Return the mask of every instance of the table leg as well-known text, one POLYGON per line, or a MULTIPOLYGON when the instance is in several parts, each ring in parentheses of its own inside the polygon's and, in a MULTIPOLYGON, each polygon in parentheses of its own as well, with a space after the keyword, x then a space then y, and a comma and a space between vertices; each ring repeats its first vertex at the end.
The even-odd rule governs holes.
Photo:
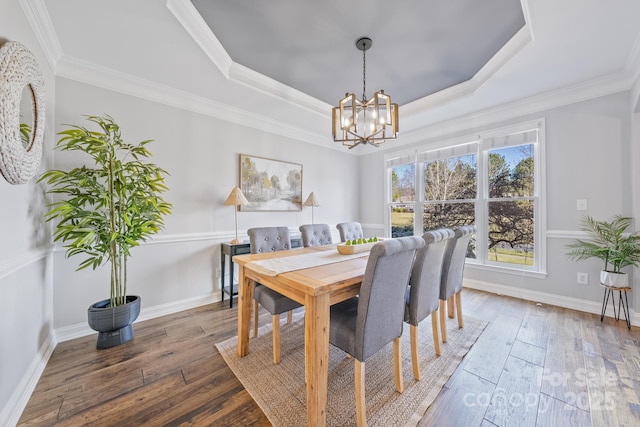
POLYGON ((225 269, 225 254, 223 250, 221 248, 221 276, 220 280, 221 292, 221 301, 224 301, 224 289, 225 269))
POLYGON ((229 294, 230 292, 229 299, 229 307, 232 308, 233 306, 233 294, 234 272, 234 265, 232 261, 232 257, 233 256, 229 255, 229 294))
POLYGON ((244 272, 244 267, 239 266, 238 301, 238 356, 243 357, 247 355, 249 350, 249 339, 251 307, 251 303, 253 299, 254 284, 253 280, 245 277, 244 272))
POLYGON ((308 425, 320 427, 325 426, 326 422, 327 391, 328 371, 330 305, 328 293, 317 296, 306 295, 305 308, 305 360, 307 407, 308 425))

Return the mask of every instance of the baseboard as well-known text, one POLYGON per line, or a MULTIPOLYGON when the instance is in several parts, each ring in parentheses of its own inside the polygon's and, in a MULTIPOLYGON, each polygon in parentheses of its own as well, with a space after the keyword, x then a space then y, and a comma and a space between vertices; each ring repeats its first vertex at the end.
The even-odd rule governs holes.
MULTIPOLYGON (((84 323, 62 328, 59 328, 51 332, 47 340, 41 347, 19 384, 14 391, 10 399, 0 413, 0 426, 16 426, 38 382, 57 343, 97 333, 84 323)), ((138 321, 143 321, 216 302, 220 300, 218 293, 214 292, 210 294, 152 307, 142 309, 138 321)))
MULTIPOLYGON (((62 328, 56 329, 42 346, 23 379, 0 414, 0 425, 12 426, 16 425, 44 369, 57 343, 96 333, 84 323, 62 328)), ((464 279, 464 287, 528 300, 594 314, 601 314, 601 304, 596 302, 502 285, 481 281, 464 279)), ((215 292, 211 294, 147 308, 143 308, 137 321, 143 321, 212 303, 219 301, 219 293, 215 292)), ((630 316, 632 326, 640 326, 640 314, 631 311, 630 316)))
POLYGON ((50 357, 56 346, 55 335, 51 332, 48 338, 41 347, 31 363, 22 379, 13 392, 9 400, 0 413, 0 426, 15 426, 18 422, 45 368, 50 357))
MULTIPOLYGON (((464 279, 463 286, 469 288, 522 299, 561 307, 583 312, 600 315, 602 307, 601 303, 582 299, 524 289, 481 281, 476 280, 464 279)), ((630 317, 632 326, 640 326, 640 313, 636 313, 630 309, 630 317)), ((608 309, 607 316, 612 317, 612 313, 608 309)))
MULTIPOLYGON (((143 303, 143 307, 139 316, 136 322, 148 320, 162 316, 198 307, 220 301, 220 296, 217 291, 207 295, 195 297, 165 304, 145 308, 143 303)), ((87 323, 83 323, 55 329, 54 331, 57 342, 62 342, 97 333, 89 327, 87 323)))

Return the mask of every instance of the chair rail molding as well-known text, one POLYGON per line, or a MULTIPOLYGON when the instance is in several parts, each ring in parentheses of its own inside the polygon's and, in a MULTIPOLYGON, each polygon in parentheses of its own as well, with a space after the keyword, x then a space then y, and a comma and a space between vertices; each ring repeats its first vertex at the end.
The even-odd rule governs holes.
POLYGON ((44 258, 53 251, 55 245, 48 245, 43 247, 30 250, 18 256, 0 263, 0 280, 44 258))

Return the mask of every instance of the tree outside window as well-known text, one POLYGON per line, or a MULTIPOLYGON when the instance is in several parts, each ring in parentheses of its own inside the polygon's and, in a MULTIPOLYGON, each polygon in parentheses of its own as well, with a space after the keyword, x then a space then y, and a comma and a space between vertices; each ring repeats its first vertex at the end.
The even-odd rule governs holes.
MULTIPOLYGON (((425 162, 423 164, 424 195, 423 212, 423 232, 440 228, 454 228, 465 225, 475 224, 475 214, 477 187, 477 155, 466 155, 425 162)), ((475 258, 475 238, 469 245, 468 257, 475 258)))
POLYGON ((535 192, 534 183, 534 153, 533 144, 509 147, 489 151, 489 170, 488 231, 488 260, 497 262, 513 264, 533 265, 535 244, 534 239, 534 197, 535 192))
POLYGON ((524 125, 513 133, 492 133, 499 136, 478 137, 461 143, 459 139, 452 145, 441 144, 438 148, 420 152, 418 148, 413 156, 407 156, 398 162, 399 157, 393 157, 386 161, 390 172, 389 189, 389 215, 392 237, 421 234, 426 231, 441 228, 454 228, 465 225, 475 225, 478 230, 469 247, 467 257, 476 259, 476 263, 536 271, 544 271, 544 241, 538 243, 537 236, 543 235, 544 219, 539 218, 541 195, 536 187, 539 181, 544 182, 538 162, 543 158, 543 148, 540 144, 540 138, 542 122, 524 125))
POLYGON ((416 197, 415 172, 415 163, 394 166, 391 171, 391 197, 392 199, 390 216, 391 220, 391 231, 392 237, 396 237, 409 236, 414 234, 414 210, 416 197))

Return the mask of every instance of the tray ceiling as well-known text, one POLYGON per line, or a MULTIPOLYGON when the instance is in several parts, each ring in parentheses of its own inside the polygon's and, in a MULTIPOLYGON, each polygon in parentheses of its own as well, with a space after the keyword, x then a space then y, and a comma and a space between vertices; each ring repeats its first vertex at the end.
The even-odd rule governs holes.
POLYGON ((355 47, 355 41, 364 35, 373 39, 373 46, 367 52, 366 67, 367 98, 381 88, 401 105, 424 97, 469 80, 496 55, 525 24, 520 0, 459 0, 451 3, 438 0, 414 0, 391 3, 384 1, 359 0, 355 1, 331 0, 319 2, 314 0, 231 1, 225 0, 192 0, 194 6, 233 61, 329 104, 334 104, 347 92, 362 96, 362 52, 355 47))

